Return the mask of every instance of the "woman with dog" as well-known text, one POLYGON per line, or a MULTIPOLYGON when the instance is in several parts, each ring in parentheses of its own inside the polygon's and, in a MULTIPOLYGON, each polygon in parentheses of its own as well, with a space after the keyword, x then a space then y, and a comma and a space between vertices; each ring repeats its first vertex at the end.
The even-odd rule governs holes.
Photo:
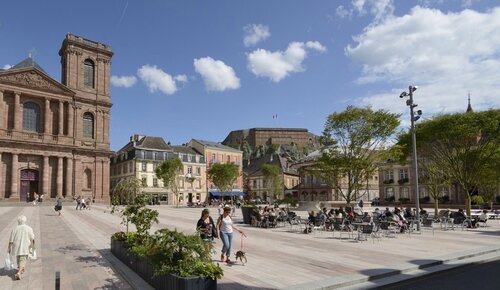
POLYGON ((216 229, 217 227, 217 232, 222 241, 223 245, 221 253, 221 262, 231 263, 230 258, 232 241, 233 231, 234 230, 238 231, 241 235, 245 236, 244 232, 235 226, 231 217, 231 207, 224 207, 223 213, 218 219, 216 229))

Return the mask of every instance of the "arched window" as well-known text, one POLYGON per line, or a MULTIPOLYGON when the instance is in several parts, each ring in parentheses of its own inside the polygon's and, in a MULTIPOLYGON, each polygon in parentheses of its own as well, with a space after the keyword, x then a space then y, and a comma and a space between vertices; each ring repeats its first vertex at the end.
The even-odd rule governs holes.
POLYGON ((87 59, 84 62, 84 86, 90 88, 94 88, 95 67, 93 60, 87 59))
POLYGON ((94 119, 93 115, 89 112, 85 112, 83 116, 83 137, 93 139, 94 137, 94 119))
POLYGON ((23 128, 24 130, 36 132, 41 133, 40 118, 40 107, 38 104, 31 102, 25 102, 23 105, 23 128))
POLYGON ((92 172, 88 167, 84 172, 84 185, 85 189, 91 189, 92 187, 92 172))

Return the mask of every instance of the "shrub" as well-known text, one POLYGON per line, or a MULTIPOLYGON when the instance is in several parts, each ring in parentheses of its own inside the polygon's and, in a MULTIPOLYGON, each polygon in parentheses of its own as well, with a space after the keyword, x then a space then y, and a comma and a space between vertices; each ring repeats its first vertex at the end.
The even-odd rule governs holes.
POLYGON ((440 203, 446 203, 450 201, 449 196, 445 195, 446 196, 443 196, 438 199, 440 203))
POLYGON ((402 202, 400 203, 405 204, 409 202, 411 200, 409 198, 405 198, 401 197, 403 198, 399 198, 399 202, 402 202))
POLYGON ((419 199, 420 203, 429 203, 430 201, 430 197, 428 196, 424 196, 426 197, 423 197, 419 199))
POLYGON ((482 196, 476 195, 475 195, 471 197, 471 204, 474 205, 482 205, 484 204, 484 200, 482 196))
POLYGON ((155 271, 155 275, 161 275, 169 273, 183 277, 194 276, 200 276, 209 277, 213 279, 220 279, 223 273, 222 268, 218 265, 211 262, 211 255, 210 250, 201 239, 198 234, 191 235, 187 235, 177 231, 178 230, 160 229, 148 240, 148 250, 147 254, 151 259, 155 271))
POLYGON ((385 201, 389 203, 391 203, 395 201, 395 197, 394 196, 390 196, 390 197, 385 198, 385 201))

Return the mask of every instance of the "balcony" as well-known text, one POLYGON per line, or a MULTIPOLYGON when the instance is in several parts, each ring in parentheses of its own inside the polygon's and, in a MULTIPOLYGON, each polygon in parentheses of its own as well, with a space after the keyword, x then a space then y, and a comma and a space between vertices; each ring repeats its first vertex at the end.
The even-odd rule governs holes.
POLYGON ((397 181, 399 185, 401 185, 409 182, 409 179, 407 178, 404 178, 400 179, 397 181))
POLYGON ((394 179, 391 178, 391 179, 384 180, 383 183, 384 184, 390 184, 394 183, 394 179))

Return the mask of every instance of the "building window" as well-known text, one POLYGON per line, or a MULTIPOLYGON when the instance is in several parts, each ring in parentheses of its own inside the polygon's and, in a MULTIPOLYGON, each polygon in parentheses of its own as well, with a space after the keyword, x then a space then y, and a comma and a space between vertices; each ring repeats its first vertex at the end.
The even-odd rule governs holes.
POLYGON ((388 170, 386 171, 385 172, 384 179, 385 181, 394 180, 394 172, 392 170, 388 170))
POLYGON ((41 133, 40 118, 40 107, 38 104, 31 102, 26 102, 23 106, 23 128, 24 130, 36 132, 41 133))
POLYGON ((84 183, 85 189, 91 189, 92 187, 92 172, 88 167, 84 172, 84 183))
POLYGON ((153 187, 158 187, 158 179, 157 178, 153 178, 153 187))
POLYGON ((407 179, 408 179, 408 169, 406 168, 402 169, 400 169, 399 172, 399 178, 400 180, 407 179))
POLYGON ((227 158, 226 162, 229 163, 231 162, 231 156, 229 155, 227 155, 227 158))
POLYGON ((389 187, 387 188, 386 189, 386 198, 389 198, 394 196, 394 188, 390 187, 389 187))
POLYGON ((196 174, 197 176, 201 176, 201 167, 196 167, 196 174))
POLYGON ((211 156, 211 162, 214 163, 216 159, 216 157, 215 153, 212 153, 211 156))
POLYGON ((188 166, 187 168, 187 172, 188 174, 192 174, 192 166, 188 166))
POLYGON ((123 164, 123 173, 127 174, 126 173, 128 172, 128 168, 127 164, 123 164))
POLYGON ((129 170, 132 174, 134 171, 134 162, 131 162, 129 165, 129 170))
POLYGON ((401 187, 400 190, 400 198, 409 198, 409 188, 407 187, 401 187))
POLYGON ((90 88, 94 88, 95 67, 93 60, 87 59, 84 62, 84 86, 90 88))
POLYGON ((158 166, 158 163, 153 163, 153 169, 155 172, 158 166))
POLYGON ((83 137, 93 139, 94 137, 94 119, 93 115, 89 112, 85 112, 83 116, 83 137))
POLYGON ((142 162, 142 171, 147 171, 147 163, 146 162, 142 162))
POLYGON ((141 182, 143 187, 147 187, 147 177, 142 177, 141 182))

